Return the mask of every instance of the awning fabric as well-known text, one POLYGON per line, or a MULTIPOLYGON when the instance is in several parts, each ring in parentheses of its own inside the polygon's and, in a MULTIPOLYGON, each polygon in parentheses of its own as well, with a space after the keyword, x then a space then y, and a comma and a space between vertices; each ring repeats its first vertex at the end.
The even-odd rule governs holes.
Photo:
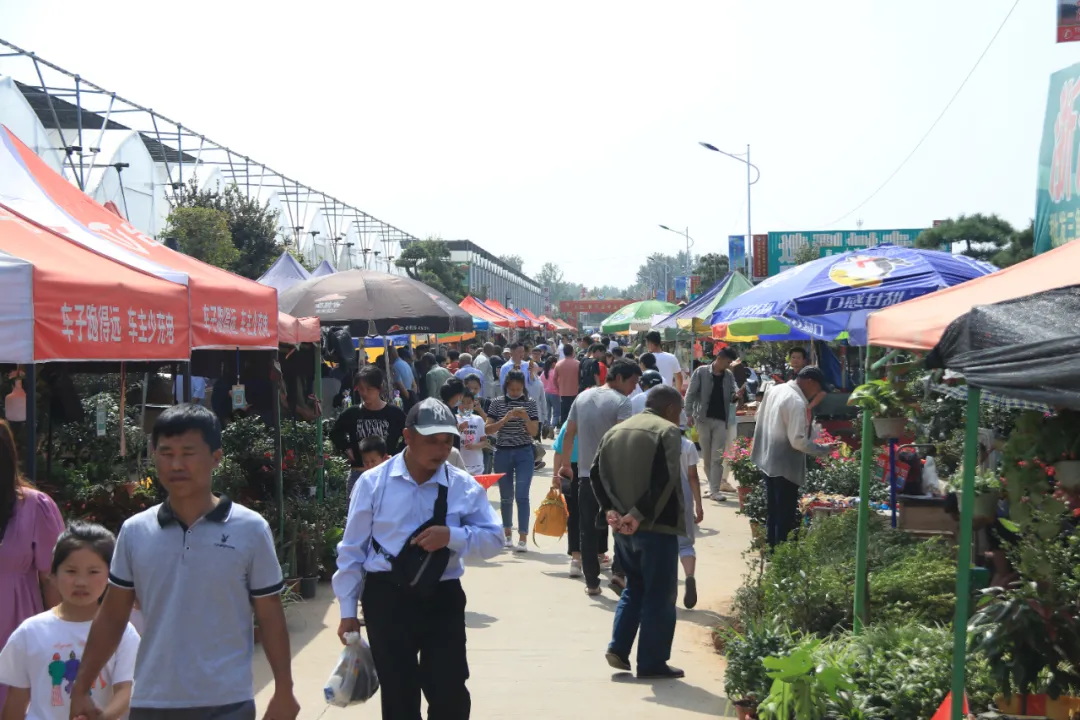
POLYGON ((176 282, 187 283, 190 293, 191 347, 195 349, 216 348, 277 348, 277 291, 184 255, 147 236, 90 198, 50 168, 5 127, 0 126, 0 203, 22 216, 42 225, 71 240, 121 263, 176 282))
POLYGON ((741 273, 735 270, 718 281, 700 296, 657 324, 658 329, 676 329, 692 331, 696 335, 712 335, 711 319, 715 310, 753 287, 752 283, 741 273))
POLYGON ((256 282, 266 286, 273 287, 280 292, 299 282, 309 279, 312 275, 296 259, 287 249, 256 282))
POLYGON ((979 278, 920 297, 871 314, 867 322, 868 340, 871 345, 897 348, 929 350, 938 343, 948 325, 977 306, 988 305, 1043 291, 1075 285, 1080 279, 1080 242, 1071 242, 1020 263, 979 278))
POLYGON ((531 323, 526 319, 501 305, 497 300, 491 299, 483 301, 484 305, 503 317, 505 321, 502 325, 520 328, 530 327, 531 323))
POLYGON ((531 321, 532 321, 534 325, 548 329, 552 329, 546 321, 542 320, 526 308, 521 308, 519 312, 531 321))
POLYGON ((318 317, 307 317, 297 318, 279 311, 278 324, 279 344, 298 345, 302 343, 321 343, 320 323, 318 317))
POLYGON ((487 321, 492 324, 505 328, 509 326, 510 322, 506 317, 490 308, 484 303, 469 295, 459 302, 459 306, 475 318, 479 318, 487 321))
POLYGON ((21 363, 56 361, 147 360, 186 360, 190 355, 190 322, 188 306, 188 288, 112 261, 23 218, 0 205, 0 362, 21 363))

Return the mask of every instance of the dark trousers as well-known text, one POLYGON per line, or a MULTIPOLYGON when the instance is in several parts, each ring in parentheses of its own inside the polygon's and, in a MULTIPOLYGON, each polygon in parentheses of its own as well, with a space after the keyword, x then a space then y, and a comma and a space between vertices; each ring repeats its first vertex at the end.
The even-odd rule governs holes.
POLYGON ((626 585, 615 611, 612 639, 608 649, 628 660, 636 636, 638 640, 636 667, 639 675, 663 670, 669 658, 675 629, 678 567, 678 536, 646 531, 639 531, 631 535, 615 535, 615 553, 626 573, 626 585))
POLYGON ((362 606, 375 666, 379 677, 382 717, 391 720, 421 720, 421 690, 428 703, 428 720, 468 720, 472 700, 465 684, 469 676, 466 652, 465 606, 466 597, 459 580, 441 581, 431 596, 423 599, 412 598, 395 585, 387 573, 369 573, 366 578, 362 599, 362 606))
POLYGON ((774 548, 779 544, 787 540, 790 533, 796 528, 797 506, 799 495, 799 486, 782 477, 771 477, 763 474, 767 495, 767 509, 766 532, 767 541, 770 548, 774 548))
POLYGON ((565 422, 569 417, 570 410, 576 397, 577 396, 560 396, 561 411, 560 414, 561 422, 565 422))
MULTIPOLYGON (((608 551, 608 532, 606 523, 600 528, 599 505, 588 478, 580 478, 577 489, 579 530, 579 543, 583 573, 587 586, 591 588, 600 587, 600 564, 598 556, 608 551)), ((623 574, 617 562, 612 571, 617 574, 623 574)), ((574 470, 577 477, 576 465, 574 470)))
POLYGON ((256 720, 256 708, 254 700, 225 705, 190 708, 130 708, 129 715, 129 720, 256 720))
MULTIPOLYGON (((581 482, 578 477, 578 468, 577 463, 572 463, 573 478, 570 483, 569 494, 564 494, 568 512, 567 524, 568 532, 568 554, 581 553, 581 535, 584 531, 580 515, 578 495, 581 482)), ((602 529, 595 529, 594 533, 596 537, 597 547, 597 554, 606 553, 608 549, 608 532, 606 527, 602 529)))

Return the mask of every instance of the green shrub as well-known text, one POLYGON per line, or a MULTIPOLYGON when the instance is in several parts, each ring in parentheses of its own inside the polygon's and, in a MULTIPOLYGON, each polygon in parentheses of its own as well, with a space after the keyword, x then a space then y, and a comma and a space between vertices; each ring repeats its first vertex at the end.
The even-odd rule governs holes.
POLYGON ((904 554, 899 554, 895 561, 870 574, 869 583, 871 612, 873 621, 948 623, 953 619, 955 606, 956 561, 952 550, 938 537, 913 546, 904 554))
POLYGON ((725 649, 726 666, 725 675, 725 695, 732 700, 754 699, 759 701, 768 695, 772 683, 762 662, 763 658, 770 656, 782 656, 797 645, 799 638, 776 618, 764 618, 748 622, 741 633, 730 629, 719 631, 727 634, 725 649))

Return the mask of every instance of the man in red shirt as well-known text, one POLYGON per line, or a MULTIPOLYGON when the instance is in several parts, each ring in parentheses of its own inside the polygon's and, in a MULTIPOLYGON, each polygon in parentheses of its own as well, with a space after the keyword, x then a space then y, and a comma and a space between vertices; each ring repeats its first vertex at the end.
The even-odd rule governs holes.
POLYGON ((571 407, 578 393, 579 385, 579 362, 576 358, 573 346, 568 343, 562 346, 562 357, 555 365, 556 382, 558 387, 561 406, 560 418, 565 422, 571 407))

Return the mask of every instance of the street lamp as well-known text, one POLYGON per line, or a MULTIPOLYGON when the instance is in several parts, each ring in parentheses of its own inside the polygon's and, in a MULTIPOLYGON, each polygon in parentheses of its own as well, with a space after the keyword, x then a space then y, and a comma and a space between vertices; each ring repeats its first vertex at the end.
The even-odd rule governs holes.
POLYGON ((686 274, 688 278, 691 273, 691 262, 690 249, 695 243, 688 233, 688 227, 682 232, 673 229, 665 225, 661 224, 658 226, 661 228, 684 236, 686 240, 686 274))
POLYGON ((749 248, 748 255, 752 258, 752 246, 751 209, 751 186, 760 180, 760 170, 750 162, 750 146, 748 143, 745 158, 740 154, 735 154, 724 151, 709 143, 703 142, 698 142, 702 147, 729 157, 746 164, 747 168, 747 236, 746 241, 749 248), (756 172, 756 176, 751 180, 751 168, 756 172))

